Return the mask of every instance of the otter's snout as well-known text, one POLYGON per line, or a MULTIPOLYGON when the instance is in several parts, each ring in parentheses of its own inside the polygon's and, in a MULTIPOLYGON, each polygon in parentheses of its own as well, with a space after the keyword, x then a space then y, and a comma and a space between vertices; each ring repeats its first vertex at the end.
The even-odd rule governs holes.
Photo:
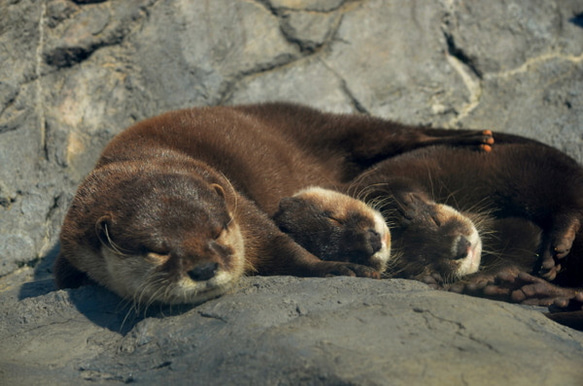
POLYGON ((195 281, 205 281, 210 279, 214 277, 218 270, 219 264, 215 262, 208 262, 204 263, 200 263, 188 272, 188 276, 195 281))
POLYGON ((370 246, 372 250, 373 254, 379 251, 382 247, 382 243, 381 236, 377 231, 373 229, 369 229, 366 236, 368 243, 370 246))
POLYGON ((462 259, 466 257, 467 257, 472 248, 472 244, 465 236, 461 235, 460 235, 454 243, 453 252, 454 250, 453 259, 456 260, 462 259))

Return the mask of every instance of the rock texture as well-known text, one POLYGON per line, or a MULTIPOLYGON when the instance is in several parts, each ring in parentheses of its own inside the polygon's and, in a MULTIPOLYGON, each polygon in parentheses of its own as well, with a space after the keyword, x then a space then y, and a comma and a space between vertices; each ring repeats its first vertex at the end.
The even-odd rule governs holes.
POLYGON ((91 169, 102 147, 119 131, 137 121, 169 110, 190 106, 281 100, 301 102, 332 111, 373 114, 405 122, 455 128, 490 128, 538 138, 583 161, 583 4, 580 0, 485 1, 480 0, 419 2, 400 0, 9 0, 0 2, 0 300, 2 307, 0 326, 0 378, 29 383, 52 381, 75 384, 83 380, 154 383, 167 377, 185 384, 195 376, 210 381, 285 383, 403 383, 407 382, 496 383, 574 383, 580 368, 572 361, 583 353, 580 333, 569 331, 519 307, 429 291, 417 283, 333 280, 251 279, 237 292, 171 317, 150 317, 136 323, 119 324, 125 313, 117 300, 95 287, 66 292, 51 292, 50 265, 57 251, 59 226, 79 181, 91 169), (344 306, 331 304, 348 296, 344 306), (517 331, 501 339, 500 331, 517 331))
POLYGON ((113 295, 102 289, 90 287, 74 291, 58 291, 18 301, 8 290, 2 300, 2 318, 8 323, 0 333, 5 351, 0 357, 0 371, 8 385, 45 383, 47 378, 58 384, 78 384, 83 381, 103 383, 188 384, 194 380, 199 384, 393 384, 522 384, 526 385, 577 384, 583 379, 580 363, 583 346, 583 334, 555 324, 539 312, 508 304, 430 290, 424 284, 402 280, 376 280, 352 278, 302 279, 290 277, 244 279, 236 292, 189 309, 151 309, 147 318, 132 313, 113 295))

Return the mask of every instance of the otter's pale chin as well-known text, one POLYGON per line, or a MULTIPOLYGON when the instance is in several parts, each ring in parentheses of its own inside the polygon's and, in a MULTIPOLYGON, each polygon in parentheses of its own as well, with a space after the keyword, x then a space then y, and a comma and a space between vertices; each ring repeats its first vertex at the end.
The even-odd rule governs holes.
POLYGON ((194 281, 186 275, 174 282, 166 273, 157 270, 157 266, 147 264, 141 256, 124 256, 122 263, 119 257, 104 248, 103 255, 107 261, 108 270, 113 270, 117 274, 111 274, 106 286, 119 295, 140 304, 166 304, 171 305, 200 303, 219 296, 230 290, 242 275, 242 269, 234 272, 220 271, 211 279, 204 281, 194 281), (133 266, 131 270, 125 269, 129 266, 133 266), (115 280, 119 277, 123 280, 115 280))
POLYGON ((381 273, 385 271, 389 262, 391 258, 391 236, 390 231, 386 223, 384 218, 381 213, 371 208, 374 214, 375 231, 381 235, 381 249, 374 254, 370 259, 373 264, 374 264, 376 269, 381 273))
POLYGON ((469 240, 472 246, 468 252, 468 254, 462 261, 457 271, 458 278, 460 277, 474 273, 478 271, 481 261, 482 241, 477 231, 474 226, 473 232, 469 240))
POLYGON ((162 293, 162 298, 152 298, 154 302, 166 304, 195 304, 204 302, 222 295, 232 288, 240 276, 236 276, 224 271, 219 273, 213 278, 207 281, 202 282, 198 282, 185 278, 174 285, 170 285, 171 289, 167 294, 162 293))

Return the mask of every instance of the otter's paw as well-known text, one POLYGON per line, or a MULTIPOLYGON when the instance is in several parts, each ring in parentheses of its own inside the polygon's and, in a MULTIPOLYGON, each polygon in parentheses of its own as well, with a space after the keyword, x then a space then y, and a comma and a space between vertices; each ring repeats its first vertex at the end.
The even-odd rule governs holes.
POLYGON ((488 152, 492 150, 492 147, 495 141, 491 130, 459 132, 452 130, 451 133, 444 136, 430 137, 426 140, 426 145, 440 145, 474 147, 478 150, 488 152))
POLYGON ((489 152, 492 151, 492 146, 495 142, 492 131, 490 130, 484 130, 480 132, 481 138, 481 144, 479 145, 479 149, 485 152, 489 152))
POLYGON ((510 265, 495 273, 478 273, 452 284, 450 291, 475 296, 506 301, 511 301, 511 292, 519 288, 516 279, 520 272, 519 268, 510 265))
POLYGON ((561 270, 560 260, 567 256, 570 252, 573 243, 577 234, 581 228, 581 222, 576 216, 562 216, 556 219, 554 229, 551 230, 543 243, 542 250, 542 255, 541 266, 538 274, 542 277, 548 280, 553 280, 561 270))
POLYGON ((480 273, 464 279, 460 281, 453 283, 448 291, 467 294, 481 297, 486 287, 495 285, 496 281, 496 276, 492 274, 484 274, 480 273))
POLYGON ((441 290, 449 290, 449 288, 443 283, 445 282, 441 274, 435 272, 435 273, 428 274, 424 274, 420 276, 415 278, 417 280, 422 282, 426 284, 430 287, 434 289, 441 290))
POLYGON ((511 292, 511 297, 512 301, 523 304, 545 306, 549 306, 556 302, 564 302, 565 300, 574 298, 577 294, 575 290, 568 288, 562 288, 550 283, 543 279, 523 272, 521 272, 514 281, 517 288, 511 292))
POLYGON ((357 264, 340 262, 323 262, 320 264, 319 271, 322 276, 351 276, 372 278, 376 279, 380 279, 380 273, 372 268, 365 266, 357 264))

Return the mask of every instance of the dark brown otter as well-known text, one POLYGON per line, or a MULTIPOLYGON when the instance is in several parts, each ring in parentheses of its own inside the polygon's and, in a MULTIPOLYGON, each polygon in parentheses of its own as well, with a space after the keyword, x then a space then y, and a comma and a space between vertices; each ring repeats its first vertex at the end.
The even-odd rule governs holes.
MULTIPOLYGON (((416 150, 380 163, 357 179, 354 187, 368 194, 369 199, 380 196, 401 196, 410 190, 423 192, 436 201, 449 205, 465 213, 487 213, 495 219, 518 217, 532 222, 542 230, 539 266, 533 271, 550 280, 554 280, 566 261, 565 257, 569 255, 577 235, 582 231, 583 210, 583 169, 571 158, 557 150, 537 142, 503 134, 496 134, 497 144, 487 156, 459 148, 437 147, 416 150)), ((580 251, 571 254, 569 261, 580 261, 580 251)), ((394 211, 394 204, 389 203, 387 210, 394 211)), ((393 234, 395 240, 398 235, 393 234)))
POLYGON ((302 190, 291 197, 282 198, 278 210, 273 217, 274 221, 283 232, 289 235, 299 244, 322 260, 337 261, 344 261, 371 266, 381 273, 385 270, 390 257, 391 247, 391 234, 381 214, 364 203, 339 192, 319 187, 312 187, 302 190))
POLYGON ((116 136, 104 150, 95 168, 80 186, 65 219, 61 234, 61 252, 55 264, 56 281, 60 288, 80 285, 87 280, 93 280, 138 303, 187 303, 201 301, 223 293, 244 273, 300 275, 305 276, 348 275, 378 277, 379 273, 372 267, 341 261, 323 261, 305 250, 277 228, 270 218, 277 209, 280 199, 308 186, 338 184, 349 180, 379 160, 421 147, 437 144, 468 146, 489 150, 492 143, 491 132, 455 132, 439 129, 413 128, 366 116, 325 114, 305 107, 283 104, 268 104, 251 106, 199 108, 171 112, 139 123, 116 136))
MULTIPOLYGON (((463 225, 463 216, 444 216, 436 202, 448 204, 474 222, 480 232, 483 245, 482 269, 450 287, 454 290, 543 305, 576 297, 576 290, 554 286, 577 287, 583 286, 583 272, 581 268, 583 205, 583 169, 573 160, 557 150, 531 140, 504 134, 496 134, 496 145, 490 153, 483 154, 450 147, 432 147, 413 151, 381 162, 354 180, 344 190, 367 202, 385 215, 392 233, 392 261, 387 275, 416 278, 437 285, 456 279, 472 270, 460 270, 461 264, 477 251, 467 236, 469 227, 463 225), (548 281, 533 276, 540 275, 548 281)), ((296 226, 289 234, 297 240, 304 230, 301 225, 309 222, 296 213, 296 226)), ((329 224, 325 224, 315 235, 325 235, 336 230, 329 224)), ((321 204, 319 209, 325 211, 336 205, 321 204)), ((315 214, 303 211, 307 217, 315 214)))

